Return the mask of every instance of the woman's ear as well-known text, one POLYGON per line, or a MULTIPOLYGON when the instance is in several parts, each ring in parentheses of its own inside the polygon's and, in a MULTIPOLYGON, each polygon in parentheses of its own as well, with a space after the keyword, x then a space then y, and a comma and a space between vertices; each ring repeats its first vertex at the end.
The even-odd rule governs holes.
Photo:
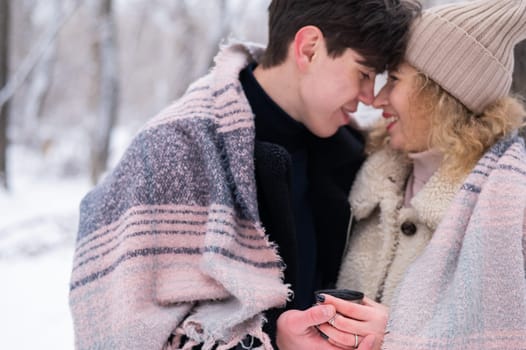
POLYGON ((319 28, 315 26, 310 25, 300 28, 297 32, 294 39, 293 44, 294 59, 300 71, 303 71, 309 67, 310 63, 312 63, 320 53, 325 47, 324 37, 323 34, 319 28))

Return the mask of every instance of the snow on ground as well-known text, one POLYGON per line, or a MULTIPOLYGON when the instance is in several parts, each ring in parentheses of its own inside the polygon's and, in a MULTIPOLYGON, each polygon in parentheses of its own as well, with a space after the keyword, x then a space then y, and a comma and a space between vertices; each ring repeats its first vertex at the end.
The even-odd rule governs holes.
POLYGON ((9 178, 11 185, 10 192, 0 191, 0 276, 2 276, 2 286, 0 290, 0 327, 1 331, 0 348, 9 350, 42 349, 69 350, 74 348, 72 324, 68 306, 68 289, 75 235, 78 217, 78 207, 80 200, 90 187, 89 182, 84 179, 59 179, 52 176, 47 176, 42 167, 42 160, 35 155, 17 147, 11 147, 9 157, 12 168, 9 178))
POLYGON ((1 313, 0 320, 0 326, 2 330, 2 337, 0 337, 0 348, 17 350, 32 349, 49 349, 64 350, 73 349, 73 331, 67 303, 69 274, 72 251, 69 247, 63 247, 52 252, 29 258, 17 258, 0 261, 0 274, 3 280, 1 293, 0 306, 1 313))

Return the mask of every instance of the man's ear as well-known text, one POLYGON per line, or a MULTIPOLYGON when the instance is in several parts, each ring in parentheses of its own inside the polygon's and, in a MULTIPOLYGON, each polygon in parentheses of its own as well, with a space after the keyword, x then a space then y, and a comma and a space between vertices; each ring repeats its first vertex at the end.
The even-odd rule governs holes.
POLYGON ((310 26, 305 26, 299 29, 296 34, 293 43, 294 57, 297 65, 300 70, 305 70, 315 58, 319 51, 324 49, 324 39, 323 34, 319 28, 315 26, 309 25, 310 26))

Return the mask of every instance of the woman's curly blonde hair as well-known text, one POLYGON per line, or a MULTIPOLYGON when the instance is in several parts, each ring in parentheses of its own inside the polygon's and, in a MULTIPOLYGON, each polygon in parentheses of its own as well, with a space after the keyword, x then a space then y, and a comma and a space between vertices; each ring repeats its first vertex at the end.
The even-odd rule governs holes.
MULTIPOLYGON (((414 80, 414 93, 410 98, 411 106, 413 106, 412 115, 425 116, 429 118, 431 127, 428 143, 429 147, 440 150, 444 155, 444 159, 442 169, 453 178, 461 178, 468 174, 485 152, 500 139, 523 125, 526 112, 523 105, 518 98, 510 96, 499 99, 484 109, 481 114, 475 114, 465 107, 461 102, 446 91, 439 85, 423 73, 417 73, 414 80)), ((367 151, 371 152, 386 144, 388 139, 384 125, 376 128, 369 134, 367 151)))

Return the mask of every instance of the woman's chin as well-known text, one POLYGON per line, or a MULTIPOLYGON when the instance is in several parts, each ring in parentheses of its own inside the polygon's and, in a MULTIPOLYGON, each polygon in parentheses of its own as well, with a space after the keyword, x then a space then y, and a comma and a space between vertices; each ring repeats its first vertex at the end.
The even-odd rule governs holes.
POLYGON ((405 152, 406 151, 404 145, 397 142, 391 138, 390 137, 389 144, 390 148, 394 150, 405 152))

